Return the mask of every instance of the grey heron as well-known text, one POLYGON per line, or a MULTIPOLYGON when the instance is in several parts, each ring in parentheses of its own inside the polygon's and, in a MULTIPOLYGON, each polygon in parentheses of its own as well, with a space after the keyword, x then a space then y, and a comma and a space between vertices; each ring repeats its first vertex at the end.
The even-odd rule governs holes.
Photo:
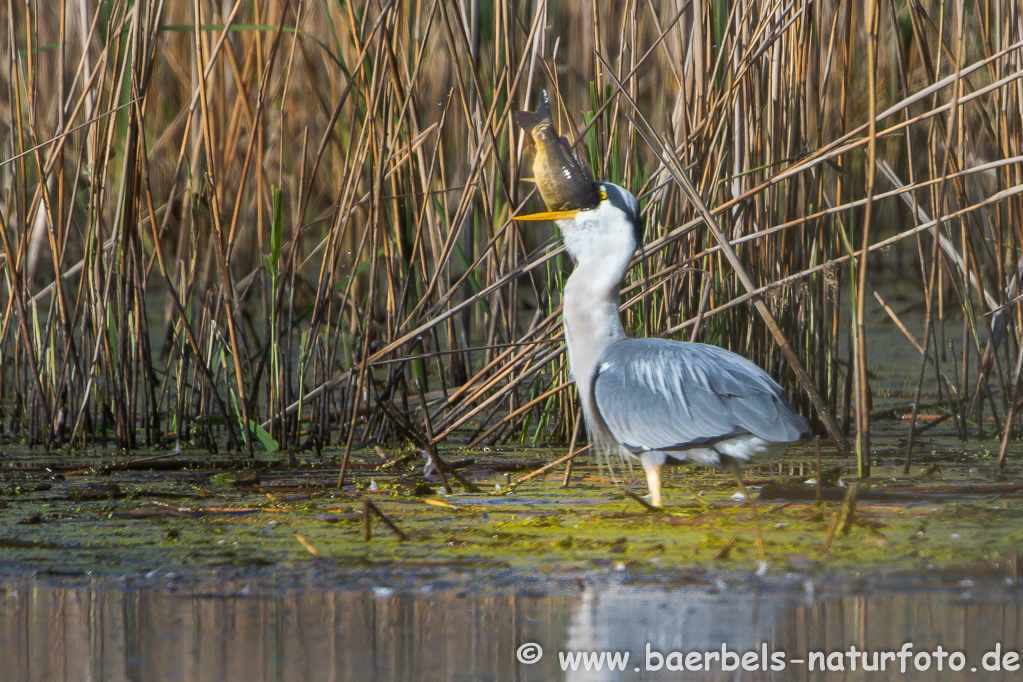
MULTIPOLYGON (((599 453, 638 459, 645 472, 652 506, 662 507, 662 467, 669 461, 688 461, 732 470, 745 496, 739 465, 755 456, 775 452, 809 434, 807 421, 789 403, 779 385, 761 368, 741 356, 712 345, 655 338, 631 338, 625 335, 619 316, 619 288, 644 232, 636 197, 626 189, 608 182, 595 182, 554 129, 545 93, 537 113, 519 112, 514 120, 531 134, 536 147, 535 180, 550 211, 516 218, 520 220, 553 220, 559 228, 565 247, 575 264, 563 292, 563 325, 571 373, 575 381, 589 437, 599 453)), ((758 544, 763 552, 758 526, 758 544)))

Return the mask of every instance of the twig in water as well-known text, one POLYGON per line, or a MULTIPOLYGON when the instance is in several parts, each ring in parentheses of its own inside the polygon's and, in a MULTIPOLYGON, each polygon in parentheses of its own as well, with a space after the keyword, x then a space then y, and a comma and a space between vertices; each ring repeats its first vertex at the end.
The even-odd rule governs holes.
POLYGON ((386 461, 377 466, 378 469, 385 469, 394 468, 402 465, 413 459, 420 451, 416 447, 402 453, 390 461, 386 461))
POLYGON ((582 419, 581 409, 577 412, 575 425, 569 448, 569 458, 567 463, 564 477, 561 488, 565 489, 569 487, 571 478, 575 453, 574 451, 576 440, 582 419))
POLYGON ((814 440, 815 444, 815 466, 816 470, 815 503, 819 508, 822 501, 822 465, 821 460, 820 437, 816 436, 814 440))
POLYGON ((839 508, 834 515, 830 524, 823 544, 821 548, 821 553, 827 553, 830 549, 839 525, 841 521, 843 508, 839 508))
POLYGON ((548 472, 563 463, 569 462, 577 455, 587 450, 590 446, 588 445, 575 452, 572 452, 529 473, 521 477, 512 483, 512 486, 518 486, 524 482, 548 472))
POLYGON ((830 525, 824 542, 821 548, 821 553, 826 553, 830 550, 836 534, 841 525, 843 534, 847 534, 851 527, 855 511, 856 499, 858 495, 859 482, 852 484, 848 490, 844 501, 842 507, 837 510, 830 525))
POLYGON ((308 552, 318 559, 323 558, 321 554, 318 551, 303 535, 296 533, 296 538, 308 552))
POLYGON ((621 488, 625 495, 638 503, 652 513, 664 513, 664 509, 651 504, 641 497, 627 488, 621 488))
POLYGON ((844 515, 841 531, 843 535, 847 535, 851 529, 854 522, 855 511, 860 484, 857 482, 851 485, 847 494, 843 509, 844 515))
POLYGON ((721 547, 713 557, 714 560, 726 560, 731 550, 738 542, 738 536, 734 536, 728 540, 725 545, 721 547))
POLYGON ((376 516, 397 536, 400 541, 405 541, 409 539, 404 532, 393 522, 372 502, 367 498, 363 497, 364 513, 364 535, 366 540, 370 540, 369 531, 369 519, 368 512, 372 512, 376 516))

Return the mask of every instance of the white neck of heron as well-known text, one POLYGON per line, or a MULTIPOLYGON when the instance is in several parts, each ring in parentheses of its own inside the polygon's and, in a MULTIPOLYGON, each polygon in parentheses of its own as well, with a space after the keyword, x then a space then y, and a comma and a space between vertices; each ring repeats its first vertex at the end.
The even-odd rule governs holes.
POLYGON ((601 358, 609 345, 625 336, 619 317, 619 285, 627 270, 636 245, 632 226, 624 221, 620 224, 575 219, 557 221, 562 233, 567 250, 577 263, 564 288, 563 320, 570 365, 585 409, 591 410, 592 381, 601 358))

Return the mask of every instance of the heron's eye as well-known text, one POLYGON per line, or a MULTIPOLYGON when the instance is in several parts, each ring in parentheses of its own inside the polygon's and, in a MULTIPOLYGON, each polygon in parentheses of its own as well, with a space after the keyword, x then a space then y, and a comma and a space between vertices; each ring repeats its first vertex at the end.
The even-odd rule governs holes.
POLYGON ((608 199, 608 195, 606 191, 602 186, 599 190, 599 193, 601 201, 607 201, 608 199))

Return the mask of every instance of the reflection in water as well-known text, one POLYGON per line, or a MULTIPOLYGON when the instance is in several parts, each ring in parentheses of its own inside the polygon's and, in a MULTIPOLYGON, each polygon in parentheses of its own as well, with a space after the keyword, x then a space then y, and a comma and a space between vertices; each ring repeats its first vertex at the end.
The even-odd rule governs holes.
POLYGON ((572 593, 515 594, 510 591, 326 589, 283 589, 260 593, 242 583, 218 584, 215 593, 181 587, 124 588, 108 581, 69 585, 12 579, 0 584, 0 678, 14 680, 400 680, 616 680, 620 679, 785 680, 1020 680, 1020 672, 986 672, 981 665, 984 654, 1000 644, 1004 663, 1006 652, 1023 650, 1020 627, 1023 611, 1015 592, 995 588, 963 598, 962 591, 888 591, 817 598, 803 590, 714 588, 705 585, 665 586, 606 584, 572 593), (898 660, 887 664, 888 673, 852 672, 848 656, 841 656, 846 672, 814 673, 789 661, 815 651, 897 651, 911 641, 913 653, 962 651, 967 664, 962 672, 949 672, 947 656, 940 674, 933 657, 928 672, 913 671, 914 658, 907 659, 911 674, 899 675, 898 660), (710 674, 667 670, 685 657, 668 658, 671 652, 720 651, 723 643, 736 654, 762 650, 785 653, 786 670, 723 672, 717 659, 710 674), (625 672, 587 671, 581 660, 576 671, 562 672, 558 652, 630 652, 625 672), (545 655, 531 666, 516 661, 516 647, 529 641, 541 644, 545 655), (647 658, 647 647, 664 658, 659 671, 644 669, 658 657, 647 658))
MULTIPOLYGON (((967 594, 966 588, 955 591, 888 591, 814 599, 810 582, 802 595, 724 589, 715 595, 704 589, 661 589, 648 586, 614 586, 585 595, 572 618, 566 650, 630 651, 628 674, 577 670, 565 674, 569 680, 669 679, 735 680, 738 673, 745 680, 1020 680, 1023 672, 984 670, 983 657, 1000 642, 1003 659, 1007 651, 1023 652, 1020 624, 1023 613, 1017 594, 995 588, 983 594, 967 594), (720 657, 712 658, 713 672, 670 672, 667 657, 671 652, 721 652, 722 644, 738 657, 728 660, 739 672, 722 672, 720 657), (857 656, 856 671, 852 670, 849 647, 868 652, 867 665, 873 668, 875 651, 880 662, 883 652, 899 652, 907 642, 913 643, 906 656, 907 673, 902 675, 898 656, 885 662, 885 670, 863 672, 863 657, 857 656), (819 662, 814 673, 809 670, 809 652, 822 652, 830 671, 822 674, 819 662), (949 669, 949 652, 962 652, 965 665, 960 673, 949 669), (749 666, 767 669, 742 670, 742 655, 756 651, 749 666), (940 673, 934 655, 940 645, 945 652, 940 673), (785 669, 771 670, 783 662, 785 669), (652 654, 647 660, 647 643, 652 654)), ((686 664, 683 656, 673 660, 686 664)))

